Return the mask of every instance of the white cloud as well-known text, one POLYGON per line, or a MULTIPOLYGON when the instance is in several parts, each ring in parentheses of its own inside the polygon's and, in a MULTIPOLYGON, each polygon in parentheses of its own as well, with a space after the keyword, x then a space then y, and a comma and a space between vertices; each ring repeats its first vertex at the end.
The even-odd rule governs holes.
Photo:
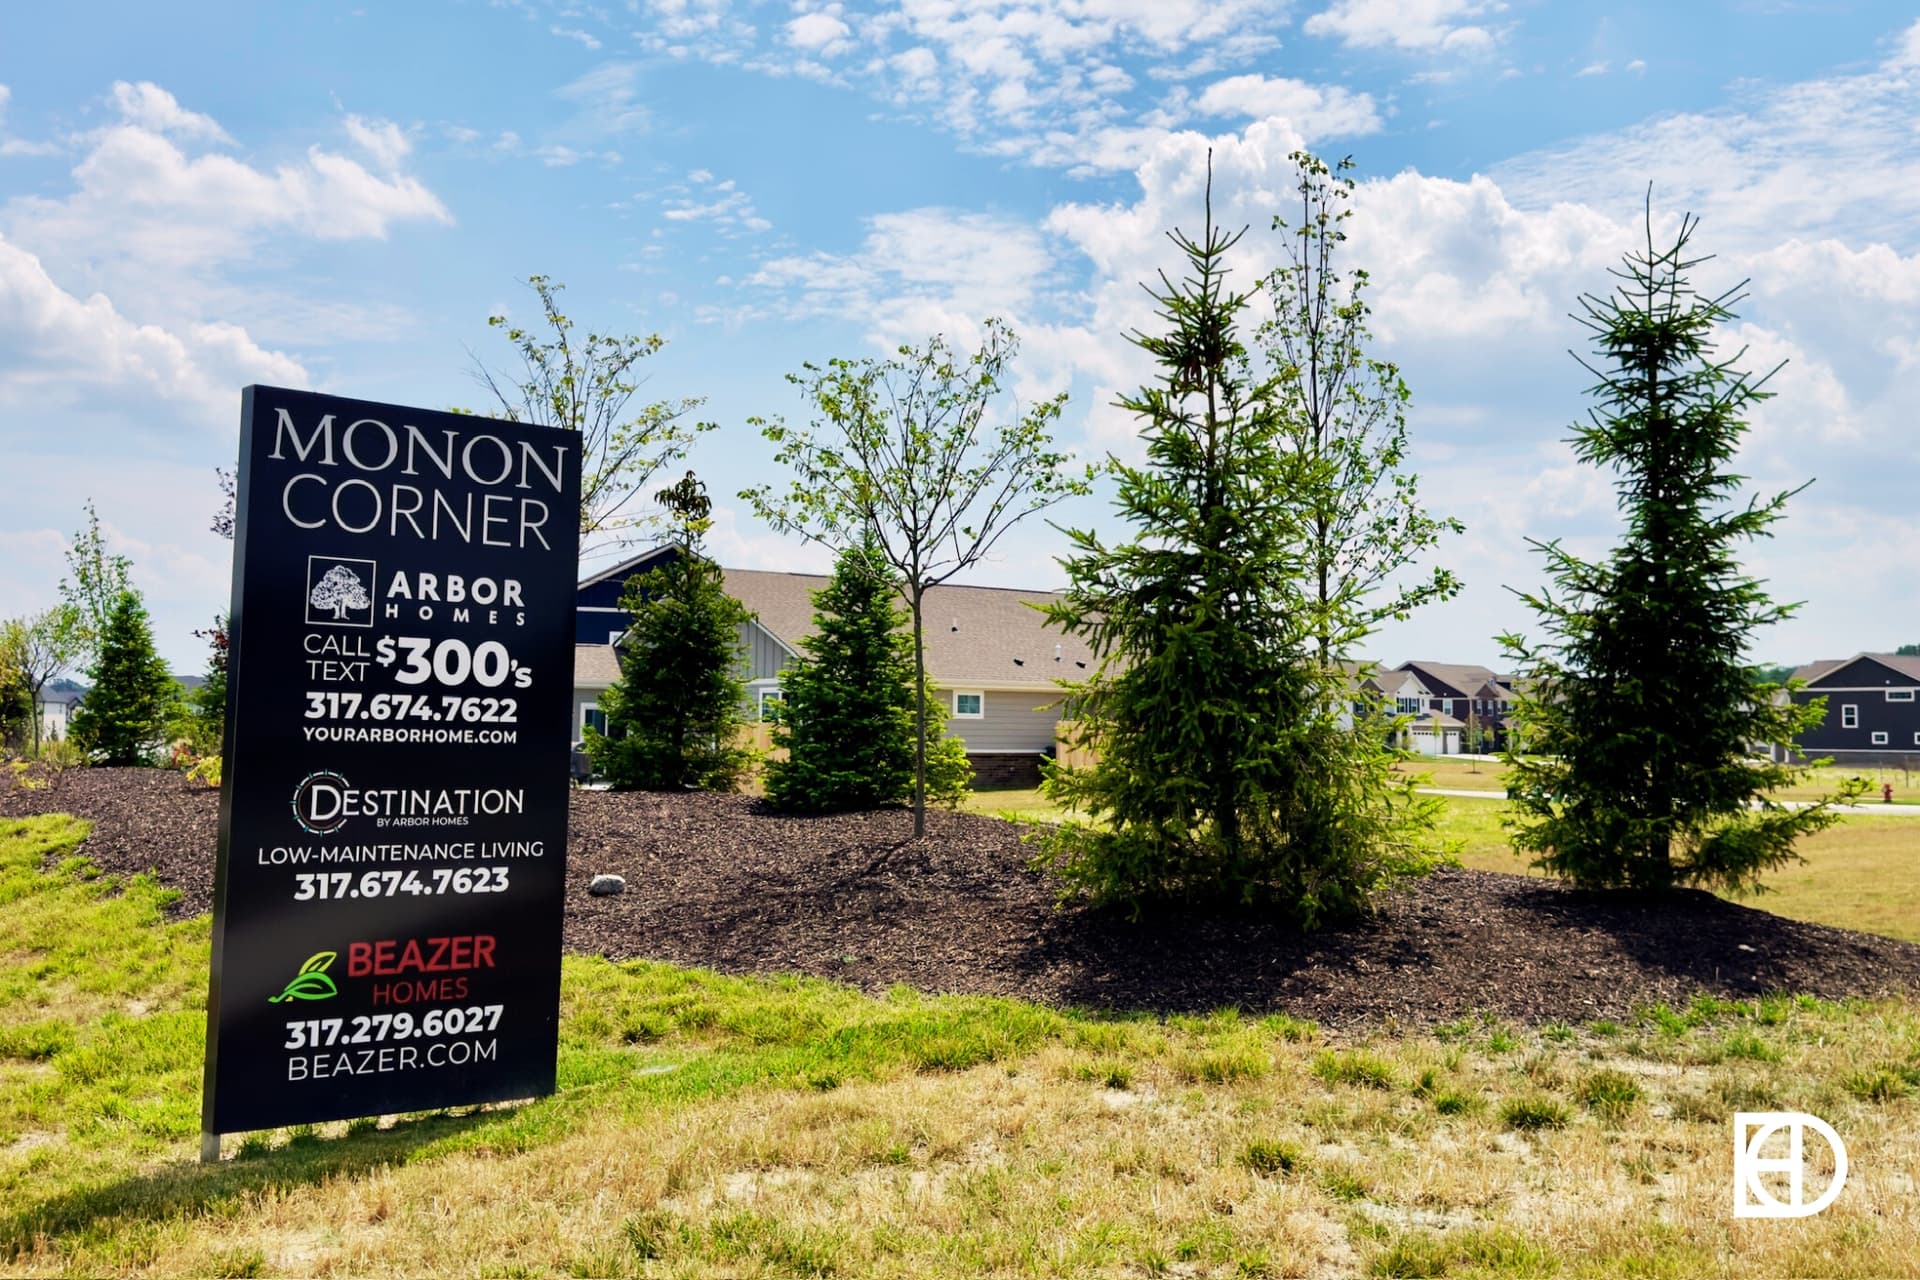
POLYGON ((1647 65, 1644 59, 1635 58, 1627 63, 1625 67, 1626 72, 1634 74, 1642 74, 1645 72, 1647 65))
POLYGON ((732 180, 718 181, 709 170, 697 169, 688 174, 686 182, 672 186, 662 198, 662 218, 675 223, 706 223, 726 237, 769 231, 773 225, 757 213, 751 200, 732 180))
POLYGON ((1589 63, 1576 72, 1576 78, 1581 78, 1606 75, 1609 70, 1609 63, 1604 60, 1589 63))
POLYGON ((786 23, 786 39, 791 45, 811 52, 820 57, 832 57, 852 47, 852 42, 848 38, 852 29, 830 11, 814 11, 795 18, 786 23))
POLYGON ((129 124, 155 133, 176 135, 183 138, 229 144, 233 141, 222 127, 210 117, 181 107, 172 94, 150 82, 129 83, 122 81, 112 85, 111 97, 122 118, 129 124))
POLYGON ((557 91, 559 97, 575 104, 578 114, 566 127, 567 131, 592 140, 610 139, 647 129, 650 124, 650 112, 638 99, 639 67, 631 63, 608 63, 588 72, 557 91))
POLYGON ((291 355, 262 349, 235 324, 202 322, 174 330, 130 320, 104 295, 96 293, 83 301, 58 286, 35 256, 9 241, 0 238, 0 366, 0 415, 9 418, 28 410, 43 414, 55 405, 80 403, 106 396, 126 405, 181 413, 207 427, 230 428, 236 406, 234 388, 252 381, 304 387, 310 380, 306 371, 291 355))
POLYGON ((1512 159, 1491 171, 1517 204, 1535 209, 1571 200, 1627 216, 1643 204, 1650 182, 1656 207, 1700 212, 1722 246, 1759 249, 1795 234, 1911 246, 1920 218, 1920 133, 1912 125, 1920 110, 1920 87, 1903 44, 1885 63, 1863 72, 1782 86, 1738 85, 1734 102, 1717 110, 1661 115, 1628 128, 1512 159))
POLYGON ((780 312, 794 318, 813 316, 861 316, 870 340, 882 348, 944 332, 958 345, 977 341, 981 322, 991 314, 1009 317, 1020 332, 1053 268, 1046 243, 1037 228, 993 215, 925 207, 869 218, 867 233, 858 253, 787 256, 768 260, 746 280, 747 287, 774 295, 780 312))
MULTIPOLYGON (((787 21, 757 27, 725 0, 644 0, 641 46, 677 58, 696 58, 772 76, 808 78, 868 93, 899 114, 932 120, 961 138, 964 147, 1025 162, 1092 173, 1138 162, 1139 147, 1115 148, 1115 142, 1170 125, 1124 58, 1137 61, 1148 85, 1221 74, 1271 54, 1290 16, 1291 0, 906 0, 897 6, 798 3, 787 21), (862 61, 848 56, 855 48, 870 52, 862 61), (1102 152, 1095 160, 1074 152, 1102 152)), ((1325 109, 1337 111, 1341 128, 1359 119, 1353 99, 1328 91, 1325 109)))
POLYGON ((1361 48, 1389 47, 1427 52, 1482 52, 1494 46, 1498 35, 1484 25, 1471 21, 1499 11, 1505 6, 1488 0, 1336 0, 1329 8, 1306 19, 1302 29, 1309 35, 1336 37, 1349 46, 1361 48))
POLYGON ((589 32, 575 28, 563 28, 557 25, 550 28, 550 34, 557 37, 574 41, 591 51, 599 50, 603 43, 589 32))
MULTIPOLYGON (((1640 239, 1637 202, 1530 201, 1493 175, 1455 180, 1407 172, 1360 182, 1345 255, 1371 273, 1377 353, 1400 362, 1413 390, 1414 463, 1433 508, 1465 519, 1469 531, 1441 552, 1469 584, 1465 597, 1378 638, 1382 656, 1416 648, 1493 662, 1495 631, 1533 625, 1506 586, 1534 587, 1544 574, 1525 539, 1563 537, 1578 553, 1601 554, 1618 531, 1611 476, 1574 460, 1564 437, 1586 410, 1591 379, 1566 353, 1588 349, 1588 336, 1570 316, 1579 294, 1610 289, 1609 271, 1640 239)), ((1024 338, 1022 388, 1036 395, 1072 383, 1076 402, 1067 426, 1091 450, 1136 451, 1139 424, 1111 401, 1154 375, 1147 358, 1123 335, 1160 326, 1141 284, 1181 265, 1164 232, 1197 229, 1209 147, 1219 224, 1254 228, 1228 263, 1240 288, 1278 261, 1283 249, 1266 226, 1293 185, 1288 155, 1301 139, 1286 123, 1264 120, 1220 137, 1163 129, 1134 138, 1137 195, 1121 203, 1061 203, 1039 224, 938 209, 874 219, 859 253, 792 255, 766 263, 748 286, 773 296, 777 315, 865 316, 868 338, 880 346, 938 331, 964 336, 986 314, 1005 314, 1024 338)), ((1884 597, 1846 587, 1822 562, 1859 559, 1854 539, 1911 536, 1920 465, 1884 445, 1910 436, 1910 405, 1920 401, 1920 244, 1907 249, 1818 232, 1834 212, 1807 210, 1814 234, 1795 234, 1796 197, 1768 241, 1751 243, 1710 216, 1699 243, 1720 257, 1697 272, 1700 286, 1719 289, 1752 273, 1754 293, 1722 336, 1724 355, 1746 347, 1742 365, 1756 375, 1787 361, 1759 406, 1737 466, 1762 493, 1819 480, 1791 504, 1779 538, 1742 551, 1782 598, 1814 601, 1806 614, 1761 641, 1766 654, 1787 658, 1887 644, 1911 632, 1884 597)), ((1750 211, 1741 226, 1768 226, 1766 206, 1750 211)), ((1660 212, 1655 234, 1670 234, 1678 215, 1660 212)), ((1777 106, 1759 100, 1748 110, 1764 120, 1777 106)), ((1758 175, 1757 190, 1789 195, 1758 175)))
POLYGON ((399 169, 411 151, 411 143, 406 134, 398 125, 390 121, 348 115, 343 124, 350 138, 370 156, 378 167, 389 172, 399 169))
POLYGON ((1193 105, 1203 115, 1285 119, 1306 138, 1362 135, 1379 131, 1381 123, 1370 94, 1356 93, 1339 86, 1314 86, 1299 80, 1249 74, 1218 81, 1204 89, 1193 105))

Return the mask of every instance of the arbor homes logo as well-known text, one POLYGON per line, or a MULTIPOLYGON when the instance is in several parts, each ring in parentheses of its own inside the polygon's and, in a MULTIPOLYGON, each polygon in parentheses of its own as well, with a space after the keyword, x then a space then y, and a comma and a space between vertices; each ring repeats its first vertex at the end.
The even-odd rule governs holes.
POLYGON ((1802 1112, 1738 1113, 1734 1117, 1734 1214, 1736 1218, 1800 1218, 1819 1213, 1833 1203, 1843 1188, 1849 1171, 1846 1147, 1835 1130, 1820 1118, 1802 1112), (1824 1192, 1812 1201, 1805 1200, 1803 1182, 1805 1173, 1804 1139, 1806 1129, 1811 1129, 1829 1146, 1833 1157, 1833 1177, 1824 1192), (1761 1150, 1771 1136, 1784 1130, 1786 1134, 1786 1155, 1762 1157, 1761 1150), (1787 1201, 1781 1202, 1762 1180, 1764 1174, 1785 1174, 1787 1201))
POLYGON ((327 835, 339 830, 353 817, 370 817, 404 825, 465 825, 471 817, 524 814, 524 789, 484 788, 355 788, 337 771, 316 771, 303 778, 292 795, 292 810, 301 828, 313 835, 327 835))
POLYGON ((308 626, 372 627, 375 620, 375 601, 372 593, 377 583, 377 562, 371 559, 309 555, 305 619, 308 626))

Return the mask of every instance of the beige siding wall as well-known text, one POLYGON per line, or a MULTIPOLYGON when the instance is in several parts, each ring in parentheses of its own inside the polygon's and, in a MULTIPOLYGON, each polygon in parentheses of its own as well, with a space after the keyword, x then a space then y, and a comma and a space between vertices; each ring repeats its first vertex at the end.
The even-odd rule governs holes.
MULTIPOLYGON (((964 741, 969 752, 1043 752, 1054 743, 1056 724, 1060 718, 1060 692, 1047 688, 1037 688, 1031 691, 986 690, 983 702, 985 715, 982 719, 949 718, 948 731, 964 741)), ((953 689, 942 691, 941 697, 950 710, 953 689)), ((955 686, 959 691, 968 692, 963 686, 955 686)))

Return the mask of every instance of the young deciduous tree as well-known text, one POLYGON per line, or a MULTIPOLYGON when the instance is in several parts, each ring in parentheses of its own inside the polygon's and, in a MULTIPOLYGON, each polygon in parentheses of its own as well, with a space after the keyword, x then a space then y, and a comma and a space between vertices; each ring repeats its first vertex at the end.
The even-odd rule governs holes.
POLYGON ((1291 501, 1301 512, 1316 659, 1329 672, 1387 620, 1403 620, 1420 605, 1449 599, 1460 591, 1459 580, 1443 566, 1420 578, 1400 573, 1449 533, 1462 532, 1458 520, 1432 515, 1418 494, 1417 477, 1407 466, 1408 435, 1405 414, 1411 395, 1396 365, 1369 355, 1368 272, 1339 265, 1354 185, 1349 158, 1331 166, 1306 151, 1295 151, 1297 222, 1276 215, 1273 228, 1289 233, 1287 261, 1267 276, 1262 293, 1272 312, 1257 330, 1257 341, 1274 376, 1272 385, 1283 446, 1292 453, 1291 501))
POLYGON ((87 525, 75 534, 73 543, 65 552, 70 576, 62 579, 58 587, 63 603, 59 611, 59 624, 64 630, 63 641, 75 662, 96 660, 107 623, 123 595, 132 590, 129 557, 109 552, 92 499, 85 503, 87 525))
POLYGON ((147 615, 136 592, 123 591, 110 611, 98 641, 98 656, 89 671, 92 686, 73 715, 71 737, 74 743, 108 765, 146 764, 164 736, 165 728, 182 691, 155 650, 147 615))
POLYGON ((1014 332, 998 319, 988 319, 980 348, 963 362, 940 335, 885 359, 835 359, 790 377, 819 416, 805 428, 790 428, 778 419, 754 420, 794 476, 784 496, 765 485, 739 494, 774 527, 838 549, 872 539, 901 578, 912 624, 916 689, 915 838, 925 834, 928 728, 923 606, 926 592, 979 562, 1007 531, 1027 516, 1090 488, 1091 469, 1077 473, 1053 444, 1051 430, 1067 398, 1064 393, 990 422, 1018 344, 1014 332))
POLYGON ((40 699, 47 683, 78 661, 77 641, 69 613, 63 606, 27 617, 8 621, 0 629, 0 645, 13 669, 17 671, 32 710, 27 737, 36 756, 41 746, 42 720, 39 710, 40 699))
POLYGON ((1139 912, 1150 902, 1177 899, 1255 904, 1285 913, 1305 927, 1352 912, 1392 877, 1431 866, 1423 834, 1431 804, 1385 776, 1391 762, 1376 732, 1351 732, 1314 651, 1319 638, 1311 531, 1313 472, 1294 452, 1272 379, 1256 381, 1239 332, 1250 296, 1230 290, 1223 261, 1239 239, 1213 224, 1210 193, 1202 238, 1170 233, 1186 260, 1187 274, 1177 285, 1163 273, 1155 297, 1165 332, 1132 337, 1160 366, 1158 380, 1118 403, 1139 417, 1148 463, 1140 468, 1110 458, 1121 514, 1136 529, 1134 541, 1110 547, 1093 532, 1073 529, 1068 591, 1048 612, 1051 623, 1087 638, 1099 661, 1091 678, 1071 687, 1080 744, 1098 754, 1091 768, 1048 768, 1046 789, 1075 815, 1044 838, 1043 848, 1073 884, 1139 912))
POLYGON ((622 677, 599 697, 607 721, 604 735, 588 726, 584 737, 596 772, 622 790, 732 790, 750 761, 750 753, 734 741, 743 722, 740 630, 753 615, 726 593, 722 569, 703 554, 703 537, 710 524, 710 501, 691 472, 680 482, 656 495, 671 515, 681 552, 669 562, 629 581, 621 604, 634 618, 618 652, 622 677))
POLYGON ((1838 820, 1830 797, 1806 808, 1789 808, 1772 797, 1804 772, 1756 756, 1822 722, 1825 700, 1795 706, 1778 685, 1751 683, 1749 649, 1758 630, 1791 615, 1798 606, 1775 604, 1735 558, 1739 544, 1768 534, 1795 490, 1738 502, 1739 477, 1729 470, 1752 405, 1773 394, 1736 367, 1745 351, 1717 360, 1713 330, 1730 319, 1745 282, 1713 297, 1695 291, 1687 273, 1707 259, 1687 255, 1697 220, 1684 216, 1670 245, 1657 248, 1649 203, 1645 249, 1629 252, 1612 295, 1581 297, 1582 322, 1595 334, 1594 406, 1570 440, 1580 461, 1612 470, 1627 532, 1605 561, 1583 561, 1555 541, 1532 544, 1546 556, 1553 587, 1523 596, 1552 638, 1536 646, 1510 633, 1501 642, 1522 668, 1513 715, 1529 755, 1507 754, 1514 847, 1535 855, 1535 864, 1584 886, 1660 890, 1679 885, 1756 889, 1763 873, 1794 857, 1793 842, 1838 820))
MULTIPOLYGON (((783 702, 772 732, 773 747, 786 749, 786 759, 769 759, 765 775, 767 798, 779 809, 808 812, 833 812, 893 805, 913 799, 917 729, 913 643, 900 602, 900 579, 879 547, 870 540, 841 550, 829 585, 813 595, 816 633, 800 642, 807 654, 781 675, 783 702)), ((939 737, 927 750, 928 798, 953 805, 963 797, 972 771, 961 740, 944 735, 945 713, 931 687, 926 695, 933 702, 924 718, 939 737)))
POLYGON ((687 420, 705 399, 659 400, 631 408, 644 380, 639 365, 665 347, 659 334, 614 336, 591 332, 576 337, 572 320, 560 310, 558 296, 565 286, 542 274, 527 280, 539 302, 544 333, 494 314, 487 323, 503 333, 521 361, 518 371, 496 371, 473 355, 473 373, 507 419, 572 430, 580 436, 581 462, 580 534, 583 553, 590 542, 622 546, 655 524, 651 516, 629 510, 628 505, 665 468, 683 457, 694 438, 716 424, 687 420))

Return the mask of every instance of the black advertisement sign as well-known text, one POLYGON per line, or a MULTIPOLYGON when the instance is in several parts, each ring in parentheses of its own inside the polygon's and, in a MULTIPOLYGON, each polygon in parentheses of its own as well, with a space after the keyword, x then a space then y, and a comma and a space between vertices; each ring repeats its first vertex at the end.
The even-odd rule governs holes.
POLYGON ((238 474, 227 727, 224 749, 203 1120, 209 1134, 541 1095, 554 1089, 566 842, 579 477, 577 435, 554 429, 260 386, 245 389, 238 474))

